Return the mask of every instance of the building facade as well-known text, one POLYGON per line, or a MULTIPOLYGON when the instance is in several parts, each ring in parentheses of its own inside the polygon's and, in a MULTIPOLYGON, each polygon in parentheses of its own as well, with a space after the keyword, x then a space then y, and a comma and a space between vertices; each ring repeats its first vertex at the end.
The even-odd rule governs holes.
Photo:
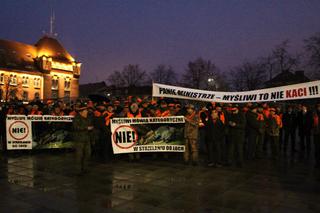
POLYGON ((43 36, 35 45, 26 44, 14 41, 2 40, 0 38, 0 97, 2 101, 8 101, 14 99, 26 101, 31 101, 35 99, 47 100, 52 99, 76 99, 79 95, 79 80, 81 68, 81 63, 75 60, 55 38, 47 36, 43 36))

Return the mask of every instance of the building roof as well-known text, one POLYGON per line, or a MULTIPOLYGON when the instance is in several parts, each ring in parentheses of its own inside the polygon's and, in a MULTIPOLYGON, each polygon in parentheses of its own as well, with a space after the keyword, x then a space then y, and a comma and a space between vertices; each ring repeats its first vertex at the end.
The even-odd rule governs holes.
POLYGON ((14 41, 4 40, 0 39, 0 68, 7 68, 21 70, 30 70, 35 71, 40 70, 36 62, 36 58, 44 55, 48 57, 52 57, 55 60, 67 63, 70 63, 74 61, 73 57, 72 57, 58 41, 57 39, 46 36, 43 36, 35 45, 31 45, 14 41))
POLYGON ((35 44, 35 48, 36 47, 38 52, 38 56, 42 56, 43 55, 52 57, 54 59, 66 62, 70 62, 74 61, 73 57, 69 54, 61 44, 54 38, 46 36, 44 36, 35 44))
POLYGON ((35 65, 34 60, 37 56, 37 50, 35 46, 22 43, 13 41, 3 40, 0 39, 0 67, 3 68, 10 68, 28 70, 32 70, 36 69, 35 65))
POLYGON ((270 80, 264 83, 266 87, 271 87, 287 85, 301 83, 310 81, 310 79, 304 75, 304 71, 297 71, 294 73, 289 71, 286 71, 282 72, 270 80))
POLYGON ((103 81, 101 82, 93 83, 83 84, 79 85, 79 91, 80 97, 88 97, 90 95, 105 95, 105 93, 107 89, 106 83, 103 81))

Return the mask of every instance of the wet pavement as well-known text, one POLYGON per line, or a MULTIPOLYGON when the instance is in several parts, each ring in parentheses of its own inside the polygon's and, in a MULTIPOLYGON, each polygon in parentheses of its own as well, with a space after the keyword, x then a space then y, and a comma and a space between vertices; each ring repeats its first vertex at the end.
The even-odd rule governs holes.
POLYGON ((5 156, 0 156, 0 212, 121 212, 224 212, 320 212, 320 172, 313 168, 312 163, 281 160, 277 162, 270 160, 258 160, 248 163, 242 168, 229 167, 217 168, 208 168, 204 166, 187 166, 176 160, 168 161, 147 159, 132 163, 122 160, 105 164, 94 162, 90 162, 90 172, 82 176, 78 176, 77 167, 73 153, 40 153, 31 155, 24 154, 5 156))

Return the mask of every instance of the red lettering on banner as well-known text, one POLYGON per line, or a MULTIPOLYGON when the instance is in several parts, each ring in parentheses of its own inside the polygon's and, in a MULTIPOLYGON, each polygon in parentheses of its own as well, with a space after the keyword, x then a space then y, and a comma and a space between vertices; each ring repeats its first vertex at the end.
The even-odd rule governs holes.
POLYGON ((306 88, 300 88, 298 89, 286 90, 286 98, 294 98, 298 97, 307 96, 307 92, 306 88))

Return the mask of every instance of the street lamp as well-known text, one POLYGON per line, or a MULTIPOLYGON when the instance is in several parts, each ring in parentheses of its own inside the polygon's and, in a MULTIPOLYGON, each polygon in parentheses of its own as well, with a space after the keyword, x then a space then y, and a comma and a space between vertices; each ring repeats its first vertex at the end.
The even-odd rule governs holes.
POLYGON ((216 89, 215 85, 215 81, 214 78, 210 77, 211 78, 208 78, 207 82, 208 80, 208 89, 211 90, 215 90, 216 89))

